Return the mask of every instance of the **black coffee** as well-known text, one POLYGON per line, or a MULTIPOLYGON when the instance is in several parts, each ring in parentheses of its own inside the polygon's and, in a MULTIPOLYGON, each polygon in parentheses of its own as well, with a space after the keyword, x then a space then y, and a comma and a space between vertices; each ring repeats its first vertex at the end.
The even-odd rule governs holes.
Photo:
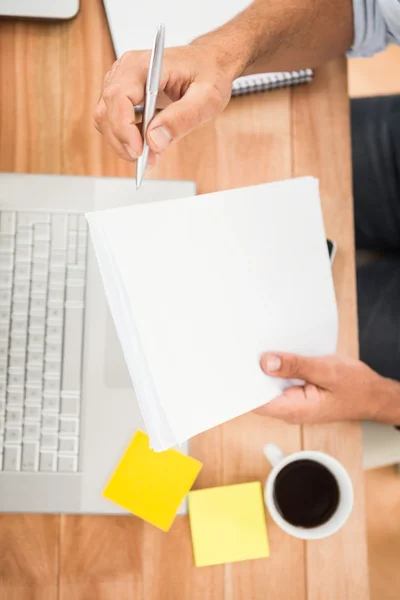
POLYGON ((293 462, 284 467, 277 475, 274 486, 274 497, 277 508, 283 518, 293 525, 306 528, 312 528, 323 524, 329 520, 338 507, 340 495, 338 484, 335 478, 329 470, 321 464, 312 460, 302 459, 293 462))

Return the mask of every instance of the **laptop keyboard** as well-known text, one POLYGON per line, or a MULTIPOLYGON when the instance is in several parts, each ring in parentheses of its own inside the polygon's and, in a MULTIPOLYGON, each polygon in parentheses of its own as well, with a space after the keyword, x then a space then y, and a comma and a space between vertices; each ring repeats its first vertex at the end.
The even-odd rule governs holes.
POLYGON ((83 348, 84 304, 85 298, 87 245, 87 222, 82 214, 0 211, 0 471, 17 472, 75 472, 79 470, 81 380, 83 348))

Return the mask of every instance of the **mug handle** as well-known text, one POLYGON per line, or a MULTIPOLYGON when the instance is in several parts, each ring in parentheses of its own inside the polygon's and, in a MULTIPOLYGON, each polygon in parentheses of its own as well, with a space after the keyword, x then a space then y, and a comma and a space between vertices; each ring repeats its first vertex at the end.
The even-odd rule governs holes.
POLYGON ((276 467, 285 457, 284 453, 274 444, 270 443, 264 446, 264 453, 268 461, 271 463, 272 467, 276 467))

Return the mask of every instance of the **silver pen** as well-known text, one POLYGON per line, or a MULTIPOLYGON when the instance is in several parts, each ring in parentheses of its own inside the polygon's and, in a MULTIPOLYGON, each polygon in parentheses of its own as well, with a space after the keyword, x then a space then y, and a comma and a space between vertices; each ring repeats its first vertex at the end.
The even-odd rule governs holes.
POLYGON ((146 141, 147 128, 155 113, 161 75, 165 40, 165 26, 161 23, 157 29, 155 36, 146 83, 145 99, 142 124, 143 150, 142 155, 137 159, 136 178, 136 188, 138 190, 143 180, 147 165, 149 152, 149 148, 146 141))

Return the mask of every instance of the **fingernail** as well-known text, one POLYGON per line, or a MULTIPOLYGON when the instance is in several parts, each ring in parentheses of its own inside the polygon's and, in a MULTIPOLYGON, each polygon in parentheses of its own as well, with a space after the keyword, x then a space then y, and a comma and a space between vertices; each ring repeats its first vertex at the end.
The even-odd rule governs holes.
POLYGON ((138 158, 138 154, 127 144, 125 144, 125 148, 133 160, 136 160, 138 158))
POLYGON ((172 139, 171 135, 167 128, 163 126, 159 126, 151 131, 149 134, 151 138, 157 147, 161 151, 165 150, 170 143, 172 139))
POLYGON ((146 166, 146 171, 150 171, 151 170, 158 165, 160 158, 161 158, 160 155, 156 155, 155 158, 155 162, 152 164, 151 164, 148 162, 146 166))
POLYGON ((276 356, 269 356, 266 361, 266 367, 267 371, 271 371, 272 372, 277 371, 281 368, 282 362, 280 358, 276 356))

